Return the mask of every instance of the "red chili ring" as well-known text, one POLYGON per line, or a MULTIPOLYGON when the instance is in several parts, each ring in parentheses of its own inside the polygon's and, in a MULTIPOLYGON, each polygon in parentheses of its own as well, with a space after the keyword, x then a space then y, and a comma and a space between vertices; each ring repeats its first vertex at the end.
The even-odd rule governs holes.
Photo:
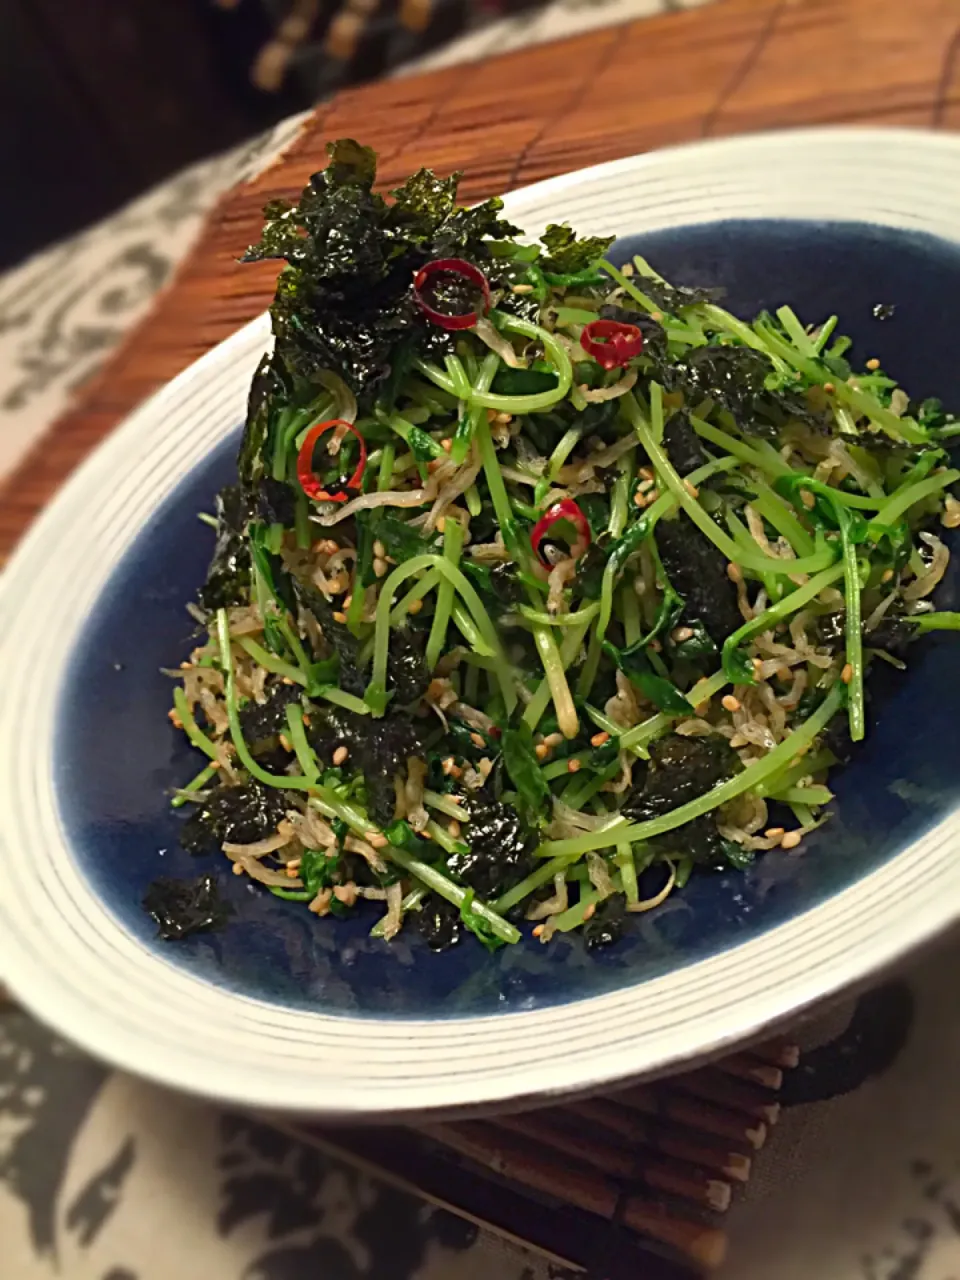
POLYGON ((367 460, 367 451, 363 437, 353 424, 340 419, 332 419, 318 423, 309 429, 298 452, 297 461, 297 477, 306 496, 316 501, 346 502, 349 497, 348 490, 360 490, 367 460), (313 468, 313 455, 317 441, 329 431, 340 427, 345 428, 354 435, 359 443, 360 457, 353 475, 345 481, 343 490, 331 494, 322 488, 313 468))
POLYGON ((640 354, 643 348, 643 334, 637 326, 611 320, 599 319, 585 326, 581 333, 580 344, 584 351, 595 358, 605 370, 625 366, 631 358, 640 354))
POLYGON ((479 319, 477 310, 456 315, 449 315, 435 309, 423 297, 421 291, 430 278, 437 274, 454 274, 466 279, 480 290, 483 300, 482 315, 491 307, 491 296, 489 283, 485 275, 476 265, 460 258, 437 259, 427 263, 413 276, 413 291, 417 304, 431 322, 449 331, 461 330, 473 327, 479 319))
POLYGON ((559 521, 568 521, 577 529, 578 539, 573 548, 580 547, 578 558, 586 552, 591 542, 590 524, 585 514, 573 499, 566 498, 552 505, 535 525, 530 535, 531 547, 541 563, 548 568, 552 567, 541 554, 540 546, 552 527, 559 521))

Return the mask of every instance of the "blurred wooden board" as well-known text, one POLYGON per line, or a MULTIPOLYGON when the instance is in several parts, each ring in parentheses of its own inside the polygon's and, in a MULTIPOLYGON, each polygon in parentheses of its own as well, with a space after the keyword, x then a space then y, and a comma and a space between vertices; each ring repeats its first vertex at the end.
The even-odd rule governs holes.
POLYGON ((276 269, 237 265, 235 258, 257 234, 263 202, 274 195, 296 193, 312 171, 323 164, 325 140, 348 133, 378 148, 384 186, 394 185, 419 165, 466 170, 461 194, 470 201, 589 164, 692 139, 761 129, 826 123, 960 127, 960 7, 955 0, 723 0, 705 7, 635 22, 472 64, 350 90, 319 109, 280 163, 222 199, 193 253, 154 310, 49 435, 0 490, 0 558, 75 465, 141 400, 268 305, 276 269))

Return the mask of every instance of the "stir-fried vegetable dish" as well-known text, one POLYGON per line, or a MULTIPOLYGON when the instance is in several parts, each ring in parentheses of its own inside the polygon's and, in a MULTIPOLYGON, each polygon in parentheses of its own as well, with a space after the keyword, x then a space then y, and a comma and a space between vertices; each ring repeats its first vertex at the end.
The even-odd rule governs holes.
MULTIPOLYGON (((914 401, 871 359, 855 371, 834 316, 810 326, 786 306, 747 322, 727 312, 714 292, 669 285, 642 259, 607 258, 611 243, 554 225, 533 245, 502 217, 501 201, 457 207, 457 180, 422 170, 386 198, 374 192, 375 154, 344 139, 295 204, 275 203, 246 261, 282 260, 272 317, 275 345, 254 376, 235 484, 216 497, 214 560, 192 612, 199 626, 194 649, 177 670, 170 718, 206 761, 174 797, 189 851, 223 850, 235 873, 321 917, 365 911, 378 937, 416 929, 438 950, 470 932, 489 948, 583 928, 589 943, 613 941, 633 914, 653 909, 693 875, 743 868, 766 849, 793 850, 828 817, 830 772, 869 731, 868 671, 878 661, 902 668, 917 637, 960 622, 930 601, 950 558, 942 534, 960 523, 948 445, 960 427, 934 400, 914 401)), ((159 882, 146 903, 165 936, 178 937, 223 918, 208 875, 195 883, 159 882)))

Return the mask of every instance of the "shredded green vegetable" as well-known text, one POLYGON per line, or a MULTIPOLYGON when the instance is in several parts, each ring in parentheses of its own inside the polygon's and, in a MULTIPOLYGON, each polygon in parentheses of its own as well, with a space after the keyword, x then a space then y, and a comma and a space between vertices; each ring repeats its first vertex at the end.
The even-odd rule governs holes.
POLYGON ((870 734, 869 667, 877 654, 902 666, 909 644, 931 631, 960 631, 960 615, 930 605, 960 513, 948 448, 960 427, 932 401, 919 408, 869 359, 857 374, 834 317, 799 317, 786 305, 751 320, 733 316, 695 286, 675 290, 643 260, 607 262, 607 245, 552 227, 538 246, 520 245, 492 205, 454 214, 430 176, 377 205, 363 149, 336 143, 337 166, 315 181, 311 201, 359 209, 351 271, 381 270, 363 297, 337 293, 337 330, 323 328, 341 249, 276 215, 251 255, 288 259, 273 312, 278 349, 259 370, 240 457, 241 486, 217 499, 217 552, 201 599, 209 633, 178 672, 171 719, 211 762, 173 796, 222 840, 273 847, 262 864, 291 878, 264 887, 323 916, 379 907, 373 937, 390 939, 406 922, 440 950, 468 932, 489 948, 581 929, 589 944, 615 940, 627 919, 716 867, 743 867, 777 843, 789 851, 830 816, 830 774, 847 747, 870 734), (323 433, 311 458, 301 456, 308 428, 333 416, 352 425, 323 433), (445 265, 410 283, 432 255, 445 265))

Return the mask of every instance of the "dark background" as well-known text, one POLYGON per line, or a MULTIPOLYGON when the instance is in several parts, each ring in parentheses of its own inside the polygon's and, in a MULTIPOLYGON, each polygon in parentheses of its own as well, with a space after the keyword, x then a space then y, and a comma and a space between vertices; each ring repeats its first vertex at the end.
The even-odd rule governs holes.
POLYGON ((270 92, 255 88, 250 75, 257 56, 292 7, 295 0, 0 0, 0 170, 4 199, 0 207, 0 271, 31 252, 98 219, 187 164, 240 142, 292 112, 307 107, 347 83, 368 79, 456 34, 484 8, 523 8, 531 0, 428 0, 428 19, 414 30, 406 24, 401 0, 380 0, 353 48, 332 53, 325 45, 326 32, 346 0, 321 0, 307 40, 299 47, 279 88, 270 92))

